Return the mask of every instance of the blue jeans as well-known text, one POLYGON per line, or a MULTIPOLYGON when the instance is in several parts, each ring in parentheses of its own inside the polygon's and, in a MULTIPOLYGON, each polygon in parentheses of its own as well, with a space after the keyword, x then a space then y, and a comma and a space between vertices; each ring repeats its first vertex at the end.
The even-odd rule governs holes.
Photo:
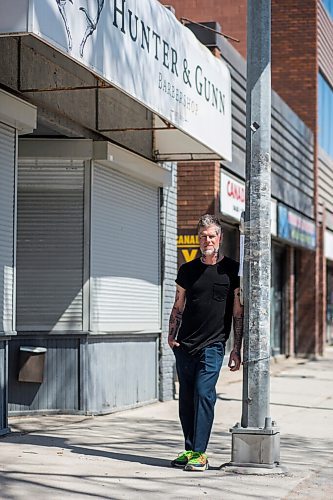
POLYGON ((190 355, 180 347, 175 347, 174 352, 176 359, 176 365, 179 383, 179 415, 185 440, 185 450, 205 452, 207 448, 214 417, 214 408, 216 400, 216 390, 215 388, 223 361, 225 351, 223 342, 218 342, 202 349, 195 357, 190 355))

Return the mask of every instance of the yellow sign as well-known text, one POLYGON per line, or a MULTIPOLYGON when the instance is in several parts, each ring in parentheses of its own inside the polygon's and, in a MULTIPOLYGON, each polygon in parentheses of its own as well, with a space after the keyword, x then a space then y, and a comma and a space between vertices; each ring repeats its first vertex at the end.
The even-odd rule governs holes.
POLYGON ((177 246, 180 252, 181 257, 185 262, 189 262, 193 260, 198 256, 199 248, 199 239, 197 234, 182 234, 178 235, 177 242, 177 246))
POLYGON ((189 247, 199 247, 199 239, 198 235, 197 235, 191 234, 193 235, 180 235, 178 236, 177 245, 178 248, 189 247))
POLYGON ((193 249, 189 250, 185 249, 182 249, 181 251, 184 258, 185 262, 189 262, 193 260, 197 257, 198 251, 198 249, 193 249))

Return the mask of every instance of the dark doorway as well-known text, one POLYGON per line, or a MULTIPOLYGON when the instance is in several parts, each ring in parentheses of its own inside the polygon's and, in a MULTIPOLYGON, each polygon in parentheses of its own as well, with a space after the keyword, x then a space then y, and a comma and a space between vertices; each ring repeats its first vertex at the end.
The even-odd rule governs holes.
POLYGON ((329 345, 333 345, 333 266, 329 265, 327 268, 327 300, 326 319, 327 331, 327 335, 326 339, 329 345))
POLYGON ((271 274, 271 330, 270 334, 271 346, 271 352, 273 356, 279 354, 285 353, 285 346, 284 337, 285 323, 284 319, 285 315, 284 306, 284 295, 286 271, 286 250, 284 247, 272 242, 272 249, 271 274))

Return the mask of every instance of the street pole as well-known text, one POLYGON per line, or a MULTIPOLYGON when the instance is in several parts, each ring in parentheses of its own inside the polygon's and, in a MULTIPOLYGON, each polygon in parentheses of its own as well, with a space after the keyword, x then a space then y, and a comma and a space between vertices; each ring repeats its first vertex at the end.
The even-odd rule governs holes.
POLYGON ((271 267, 271 222, 270 211, 271 189, 271 99, 270 28, 271 17, 269 0, 248 0, 247 43, 247 97, 246 130, 246 196, 245 219, 244 309, 244 374, 242 427, 264 427, 265 417, 269 416, 269 403, 270 381, 269 373, 270 355, 270 289, 271 267))
POLYGON ((243 358, 244 367, 242 419, 232 430, 232 464, 274 468, 279 461, 279 432, 271 420, 269 407, 270 395, 270 308, 271 264, 271 218, 270 214, 271 194, 271 53, 270 47, 271 21, 271 0, 248 0, 247 21, 247 82, 246 145, 246 199, 244 229, 245 236, 243 293, 244 297, 244 335, 243 358))

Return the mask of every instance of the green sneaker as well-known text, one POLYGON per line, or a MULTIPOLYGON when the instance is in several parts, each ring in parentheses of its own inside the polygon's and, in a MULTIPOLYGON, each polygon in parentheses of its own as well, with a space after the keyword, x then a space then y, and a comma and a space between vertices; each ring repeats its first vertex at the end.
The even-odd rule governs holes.
POLYGON ((208 462, 207 455, 203 453, 199 452, 193 452, 191 457, 188 461, 184 469, 184 470, 189 471, 204 471, 208 469, 208 462))
POLYGON ((184 467, 192 457, 193 455, 195 453, 189 450, 178 455, 178 457, 172 461, 171 460, 171 465, 174 467, 184 467))

